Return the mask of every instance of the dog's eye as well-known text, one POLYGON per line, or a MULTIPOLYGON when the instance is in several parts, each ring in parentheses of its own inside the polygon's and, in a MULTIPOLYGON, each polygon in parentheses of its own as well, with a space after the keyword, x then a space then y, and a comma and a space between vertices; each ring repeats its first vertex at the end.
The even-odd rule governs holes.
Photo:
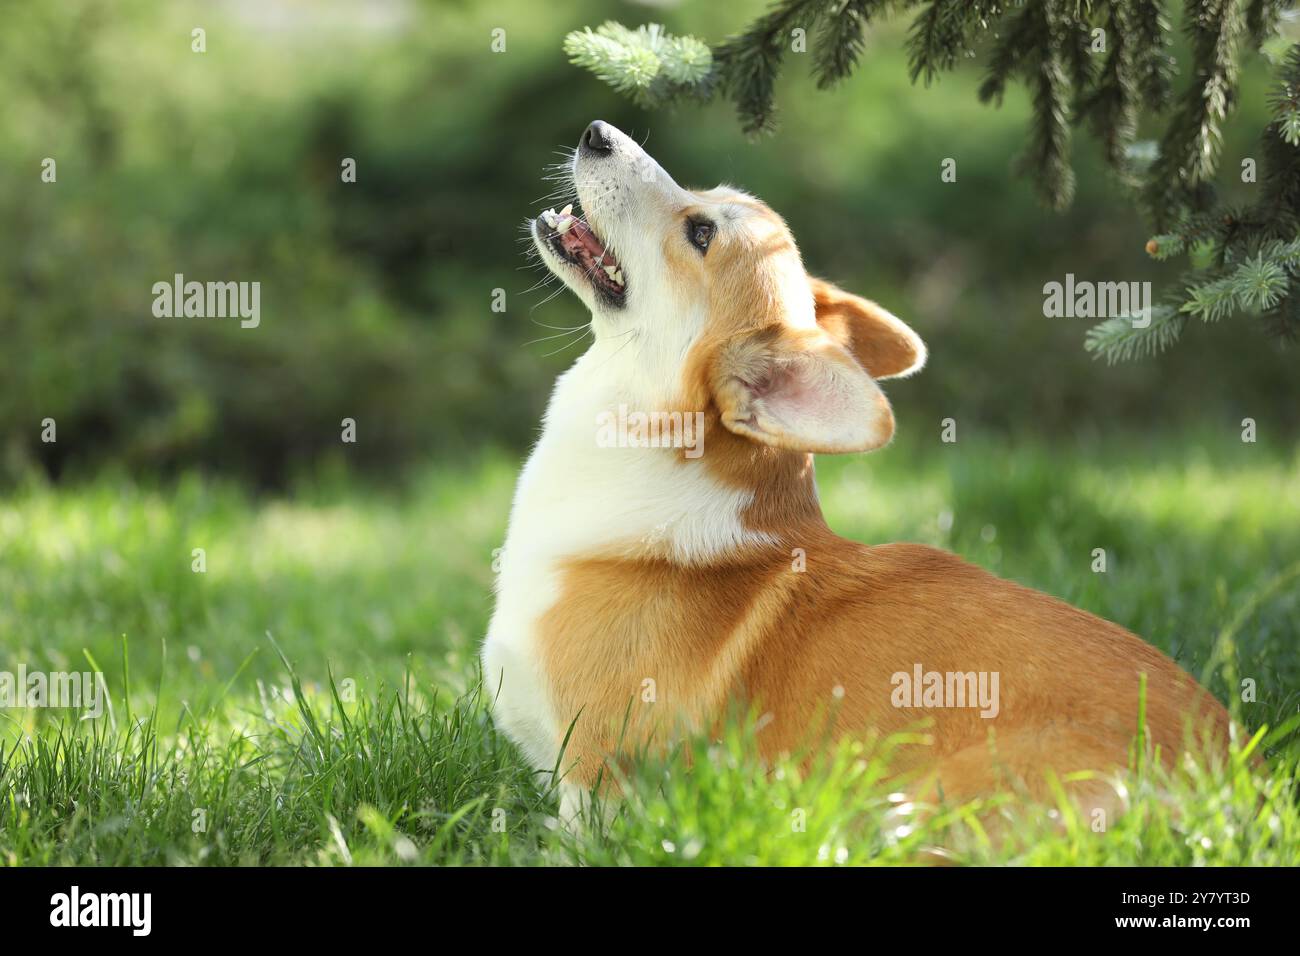
POLYGON ((715 231, 714 224, 705 220, 687 220, 687 237, 690 242, 703 253, 707 252, 715 231))

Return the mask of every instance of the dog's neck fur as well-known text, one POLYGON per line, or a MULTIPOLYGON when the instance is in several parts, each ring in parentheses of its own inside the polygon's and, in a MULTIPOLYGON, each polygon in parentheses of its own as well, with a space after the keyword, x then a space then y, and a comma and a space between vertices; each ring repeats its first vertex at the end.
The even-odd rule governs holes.
POLYGON ((637 344, 612 337, 599 340, 558 380, 544 418, 543 431, 520 478, 512 512, 503 565, 578 557, 655 557, 686 564, 708 564, 777 540, 771 531, 752 528, 743 518, 756 499, 754 489, 722 482, 705 463, 715 452, 709 443, 732 437, 711 418, 705 428, 705 457, 687 462, 678 448, 599 448, 596 440, 598 415, 624 406, 647 411, 674 407, 671 383, 646 377, 637 344))

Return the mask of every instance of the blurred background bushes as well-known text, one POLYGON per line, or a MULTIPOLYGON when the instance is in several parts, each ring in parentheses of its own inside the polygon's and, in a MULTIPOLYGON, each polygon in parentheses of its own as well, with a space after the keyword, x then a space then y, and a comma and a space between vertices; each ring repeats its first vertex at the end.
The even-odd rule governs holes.
MULTIPOLYGON (((333 458, 388 476, 415 460, 444 460, 485 445, 526 446, 552 381, 578 350, 538 339, 585 320, 576 299, 530 290, 543 276, 527 266, 521 223, 551 186, 541 176, 592 118, 605 118, 637 137, 685 185, 737 184, 766 199, 790 221, 810 270, 875 298, 913 324, 931 344, 931 364, 918 378, 891 386, 902 429, 936 429, 945 416, 1007 435, 1154 434, 1196 425, 1233 430, 1249 415, 1268 436, 1295 435, 1297 356, 1236 321, 1190 328, 1179 348, 1157 360, 1108 368, 1082 351, 1088 319, 1044 319, 1042 285, 1071 273, 1090 281, 1153 280, 1155 296, 1178 279, 1177 263, 1152 263, 1142 250, 1149 231, 1128 196, 1102 171, 1095 142, 1077 139, 1078 198, 1064 216, 1042 209, 1010 169, 1023 137, 1026 103, 1014 92, 1000 111, 977 104, 978 70, 969 66, 928 89, 908 82, 901 21, 871 34, 860 74, 833 92, 816 92, 797 54, 782 82, 779 132, 749 143, 724 104, 648 115, 565 62, 560 43, 566 31, 613 17, 633 24, 653 20, 714 40, 749 23, 762 2, 649 4, 586 0, 464 2, 255 0, 200 3, 135 0, 6 3, 0 42, 0 222, 0 477, 78 474, 109 466, 162 475, 197 465, 272 485, 333 458), (154 318, 152 285, 178 273, 197 281, 260 281, 261 326, 244 330, 236 319, 154 318), (340 444, 340 420, 357 419, 358 445, 340 444), (339 181, 343 157, 357 159, 357 183, 339 181), (40 182, 43 158, 57 160, 57 184, 40 182), (56 419, 59 442, 41 444, 41 422, 56 419), (940 162, 957 160, 957 183, 940 183, 940 162), (191 29, 206 29, 207 53, 191 53, 191 29), (492 29, 506 30, 507 52, 490 52, 492 29), (491 311, 496 288, 506 290, 506 312, 491 311)), ((1249 189, 1232 181, 1264 121, 1268 67, 1252 61, 1225 151, 1225 189, 1249 189)))

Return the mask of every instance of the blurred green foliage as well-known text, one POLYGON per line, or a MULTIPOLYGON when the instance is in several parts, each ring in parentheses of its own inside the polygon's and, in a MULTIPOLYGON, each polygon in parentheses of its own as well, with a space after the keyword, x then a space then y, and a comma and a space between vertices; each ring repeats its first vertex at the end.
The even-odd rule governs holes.
MULTIPOLYGON (((0 252, 0 475, 91 470, 111 463, 136 473, 200 465, 274 483, 332 457, 386 474, 416 458, 444 459, 484 444, 524 445, 533 434, 550 382, 575 354, 535 340, 585 319, 575 299, 529 290, 542 276, 526 268, 520 223, 538 210, 544 169, 597 116, 630 131, 684 184, 737 183, 764 198, 788 218, 811 270, 877 299, 912 323, 931 344, 931 366, 917 378, 891 387, 902 429, 931 430, 947 415, 1009 434, 1167 430, 1191 421, 1228 430, 1250 415, 1271 435, 1295 433, 1295 357, 1240 327, 1206 325, 1190 330, 1176 355, 1110 368, 1082 352, 1088 319, 1044 319, 1042 285, 1066 275, 1101 281, 1153 279, 1157 296, 1177 275, 1144 255, 1145 225, 1087 143, 1077 146, 1078 199, 1064 216, 1041 209, 1010 168, 1022 138, 1027 104, 1013 95, 1000 111, 976 105, 977 71, 959 70, 931 89, 910 85, 900 22, 872 33, 860 72, 840 89, 816 93, 806 70, 787 70, 779 132, 750 143, 722 105, 648 115, 564 61, 563 35, 611 16, 717 39, 762 8, 761 2, 644 7, 619 2, 498 0, 487 5, 409 0, 206 4, 115 0, 10 4, 0 39, 1 218, 8 226, 0 252), (152 286, 179 273, 192 280, 261 282, 262 324, 244 330, 235 319, 154 318, 152 286), (358 444, 338 441, 342 418, 357 419, 358 444), (42 419, 56 419, 58 443, 40 442, 42 419), (357 159, 357 183, 340 181, 343 158, 357 159), (957 160, 957 183, 940 182, 940 163, 957 160), (191 52, 193 27, 206 29, 207 53, 191 52), (39 179, 45 157, 57 160, 57 183, 39 179), (493 53, 491 30, 505 29, 506 52, 493 53), (507 311, 492 312, 494 289, 506 290, 507 311)), ((1224 154, 1228 170, 1250 155, 1265 113, 1266 67, 1250 62, 1224 154)))

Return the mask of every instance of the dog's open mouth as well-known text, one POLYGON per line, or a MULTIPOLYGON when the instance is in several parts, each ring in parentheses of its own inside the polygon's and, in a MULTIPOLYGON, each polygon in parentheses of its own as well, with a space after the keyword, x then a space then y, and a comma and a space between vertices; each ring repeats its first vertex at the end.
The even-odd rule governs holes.
POLYGON ((548 208, 534 223, 540 238, 547 242, 556 255, 582 272, 602 297, 612 304, 621 305, 626 299, 626 279, 622 267, 591 228, 574 213, 571 204, 558 213, 548 208))

